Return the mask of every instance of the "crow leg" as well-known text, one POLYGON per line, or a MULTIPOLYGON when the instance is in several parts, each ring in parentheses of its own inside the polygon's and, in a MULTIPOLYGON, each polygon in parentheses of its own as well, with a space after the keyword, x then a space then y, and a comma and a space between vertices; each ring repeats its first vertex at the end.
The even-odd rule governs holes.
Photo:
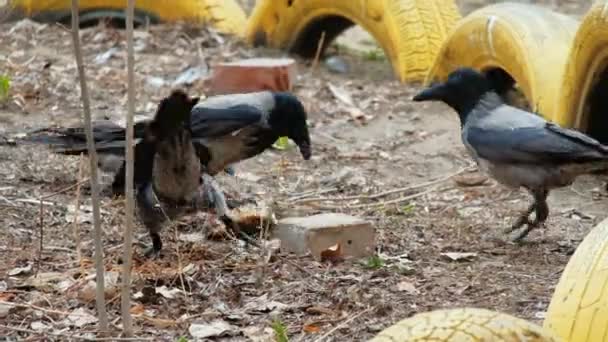
POLYGON ((113 196, 122 196, 125 194, 126 174, 126 164, 123 162, 121 166, 114 176, 114 179, 112 185, 111 184, 112 192, 113 196))
POLYGON ((511 226, 504 230, 504 234, 509 234, 514 231, 520 228, 524 225, 526 225, 530 222, 529 219, 530 214, 536 210, 537 204, 535 200, 528 208, 528 209, 521 213, 521 214, 518 218, 511 226))
POLYGON ((138 188, 136 197, 138 213, 144 225, 148 231, 152 241, 152 246, 144 251, 144 256, 155 259, 159 257, 162 249, 162 243, 160 233, 163 223, 166 219, 165 214, 160 206, 156 202, 153 197, 152 187, 151 183, 148 183, 138 188))
POLYGON ((152 246, 147 248, 144 252, 144 256, 151 259, 158 259, 160 256, 162 248, 162 241, 158 232, 150 232, 150 236, 152 241, 152 246))
POLYGON ((213 199, 211 202, 214 206, 217 214, 221 221, 225 224, 226 228, 230 230, 238 237, 249 243, 258 246, 254 239, 240 229, 240 226, 233 219, 229 217, 228 212, 229 211, 224 194, 215 181, 209 174, 203 174, 203 182, 208 188, 209 193, 213 199))
POLYGON ((548 217, 549 211, 548 205, 546 200, 548 195, 548 191, 543 189, 533 192, 535 204, 535 220, 526 222, 526 227, 519 233, 514 237, 513 241, 518 242, 522 241, 534 228, 536 228, 545 222, 548 217))

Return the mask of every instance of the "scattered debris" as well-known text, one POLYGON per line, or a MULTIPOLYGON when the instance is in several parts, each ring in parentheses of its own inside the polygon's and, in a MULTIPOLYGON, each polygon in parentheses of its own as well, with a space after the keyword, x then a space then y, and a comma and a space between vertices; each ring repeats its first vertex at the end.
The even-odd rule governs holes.
POLYGON ((223 320, 215 320, 209 323, 192 323, 188 330, 192 337, 199 339, 214 337, 218 337, 232 335, 237 333, 237 328, 223 320))
POLYGON ((406 292, 413 295, 419 293, 414 284, 408 281, 402 281, 397 284, 397 291, 404 292, 406 292))
POLYGON ((452 261, 462 261, 469 260, 473 258, 477 257, 477 253, 470 253, 452 252, 448 252, 446 253, 441 253, 441 255, 452 261))
POLYGON ((209 73, 209 69, 207 65, 203 65, 201 66, 196 66, 190 67, 185 70, 177 76, 177 78, 173 81, 172 86, 175 87, 186 85, 190 85, 199 80, 203 79, 207 77, 209 73))
POLYGON ((340 74, 347 74, 350 70, 349 66, 346 61, 342 57, 338 56, 331 56, 327 58, 326 57, 325 61, 325 65, 329 71, 340 74))
POLYGON ((82 327, 86 325, 95 323, 99 320, 95 316, 90 313, 85 309, 81 307, 75 310, 68 315, 65 321, 66 324, 73 325, 77 327, 82 327))

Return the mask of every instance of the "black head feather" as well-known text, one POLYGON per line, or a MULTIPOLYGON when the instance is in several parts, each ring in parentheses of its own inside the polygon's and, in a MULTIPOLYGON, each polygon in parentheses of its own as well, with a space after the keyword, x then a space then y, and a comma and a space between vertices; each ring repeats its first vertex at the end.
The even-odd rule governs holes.
POLYGON ((307 160, 311 158, 311 145, 307 122, 307 114, 303 105, 297 97, 291 93, 287 92, 274 92, 273 96, 275 104, 273 109, 269 112, 268 122, 274 132, 279 136, 286 136, 292 140, 297 144, 304 159, 307 160))
POLYGON ((190 129, 191 110, 199 101, 198 97, 190 98, 183 90, 174 90, 169 96, 162 99, 157 109, 157 111, 153 119, 149 124, 148 129, 147 140, 160 140, 172 135, 181 128, 190 129))
POLYGON ((460 68, 448 74, 448 78, 445 82, 432 85, 426 89, 414 96, 413 101, 442 101, 457 111, 463 122, 469 113, 486 93, 494 91, 492 83, 481 73, 471 68, 460 68))

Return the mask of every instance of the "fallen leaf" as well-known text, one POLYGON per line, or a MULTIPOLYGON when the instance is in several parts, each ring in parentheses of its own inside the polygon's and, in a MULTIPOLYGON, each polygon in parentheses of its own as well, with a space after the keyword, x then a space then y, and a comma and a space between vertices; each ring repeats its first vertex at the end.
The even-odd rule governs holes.
POLYGON ((457 185, 466 187, 477 186, 481 185, 487 182, 488 178, 484 175, 478 174, 475 174, 471 175, 462 175, 453 177, 454 180, 457 185))
POLYGON ((321 260, 322 262, 327 261, 331 261, 329 262, 335 263, 340 261, 343 260, 343 252, 340 244, 338 242, 338 244, 331 246, 320 253, 321 260))
POLYGON ((217 337, 229 335, 236 333, 236 327, 222 320, 216 320, 209 323, 192 323, 188 329, 190 334, 195 338, 199 339, 211 337, 217 337))
POLYGON ((89 324, 95 323, 99 320, 94 316, 86 311, 88 310, 82 308, 78 308, 68 315, 66 319, 67 323, 74 326, 78 327, 82 327, 89 324))
POLYGON ((468 260, 473 258, 477 256, 477 253, 457 252, 449 252, 445 253, 441 253, 441 255, 453 261, 459 261, 468 260))
POLYGON ((145 315, 142 316, 142 319, 154 325, 156 328, 163 329, 169 328, 177 325, 177 321, 169 319, 155 318, 145 315))
POLYGON ((253 299, 247 303, 244 307, 245 311, 265 312, 269 312, 273 311, 276 312, 280 312, 289 307, 288 305, 275 301, 269 301, 266 293, 261 296, 253 299))
POLYGON ((30 324, 30 328, 33 330, 37 331, 41 331, 46 330, 50 328, 50 326, 40 321, 35 321, 30 324))
POLYGON ((304 325, 303 330, 307 333, 317 333, 321 330, 320 329, 317 325, 311 324, 306 324, 308 325, 304 325))
POLYGON ((180 289, 176 288, 170 289, 164 285, 156 288, 155 291, 157 293, 168 299, 172 299, 182 292, 180 289))
POLYGON ((179 240, 186 242, 191 242, 196 243, 204 241, 205 237, 199 232, 195 233, 183 233, 179 234, 179 240))
POLYGON ((145 308, 143 304, 138 304, 130 308, 129 312, 134 315, 138 315, 142 314, 145 310, 145 308))
POLYGON ((259 182, 262 178, 262 177, 252 173, 246 172, 241 172, 236 175, 236 176, 241 179, 251 182, 255 182, 253 183, 259 182))
POLYGON ((274 341, 274 331, 269 327, 262 327, 249 326, 241 329, 242 333, 246 337, 252 342, 263 342, 274 341))
POLYGON ((401 292, 406 292, 410 294, 418 294, 419 292, 411 282, 405 281, 401 281, 401 282, 397 284, 397 290, 401 292))
POLYGON ((39 273, 34 277, 30 277, 24 281, 24 286, 30 286, 34 287, 39 290, 56 290, 56 283, 65 280, 67 275, 65 273, 53 272, 42 272, 44 273, 39 273))
POLYGON ((0 303, 0 318, 6 318, 9 314, 11 310, 13 307, 12 305, 0 303))
POLYGON ((10 276, 14 276, 22 274, 23 275, 30 273, 32 270, 32 265, 31 263, 23 267, 18 267, 14 268, 8 272, 9 277, 10 276))

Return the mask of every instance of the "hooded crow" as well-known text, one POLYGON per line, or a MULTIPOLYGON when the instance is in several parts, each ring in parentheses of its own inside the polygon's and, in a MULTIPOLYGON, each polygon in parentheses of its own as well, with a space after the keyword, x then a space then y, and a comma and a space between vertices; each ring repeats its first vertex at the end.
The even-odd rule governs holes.
MULTIPOLYGON (((297 144, 303 159, 308 160, 311 156, 311 145, 307 122, 307 114, 302 104, 296 96, 287 92, 262 91, 253 93, 222 95, 211 97, 197 104, 192 110, 190 124, 193 142, 205 171, 212 176, 223 170, 229 173, 234 173, 231 164, 256 156, 270 147, 281 136, 286 136, 297 144)), ((125 129, 108 121, 101 121, 94 125, 96 148, 100 156, 100 169, 116 172, 112 187, 114 194, 120 194, 124 191, 125 177, 124 151, 125 137, 125 129)), ((82 128, 41 129, 22 139, 31 142, 49 144, 55 152, 66 154, 75 154, 86 153, 86 137, 82 128)), ((135 148, 135 184, 141 184, 141 179, 145 178, 146 170, 142 170, 140 165, 146 165, 137 155, 145 155, 140 149, 145 148, 140 144, 147 121, 142 121, 134 124, 134 134, 137 144, 135 148)))
POLYGON ((228 211, 223 194, 212 177, 205 173, 192 138, 191 115, 192 108, 198 102, 198 98, 189 98, 183 91, 173 91, 170 96, 162 100, 155 116, 144 129, 142 140, 139 144, 138 156, 142 170, 140 182, 137 186, 137 193, 136 197, 139 217, 147 228, 152 240, 152 247, 145 252, 147 256, 158 257, 162 248, 160 232, 164 223, 182 214, 188 207, 207 208, 213 203, 217 214, 227 227, 240 234, 238 227, 228 215, 228 211))
POLYGON ((460 118, 462 140, 468 152, 482 170, 504 185, 512 187, 523 187, 529 191, 534 199, 533 204, 504 232, 508 234, 524 227, 515 237, 514 241, 522 240, 531 230, 545 222, 550 212, 546 200, 550 190, 571 184, 577 176, 605 170, 608 166, 608 147, 578 131, 561 127, 553 123, 548 122, 538 115, 505 104, 495 91, 493 85, 484 75, 470 68, 461 68, 450 73, 446 82, 433 85, 414 96, 413 101, 442 101, 456 111, 460 118), (530 219, 531 212, 535 212, 534 220, 530 219))

